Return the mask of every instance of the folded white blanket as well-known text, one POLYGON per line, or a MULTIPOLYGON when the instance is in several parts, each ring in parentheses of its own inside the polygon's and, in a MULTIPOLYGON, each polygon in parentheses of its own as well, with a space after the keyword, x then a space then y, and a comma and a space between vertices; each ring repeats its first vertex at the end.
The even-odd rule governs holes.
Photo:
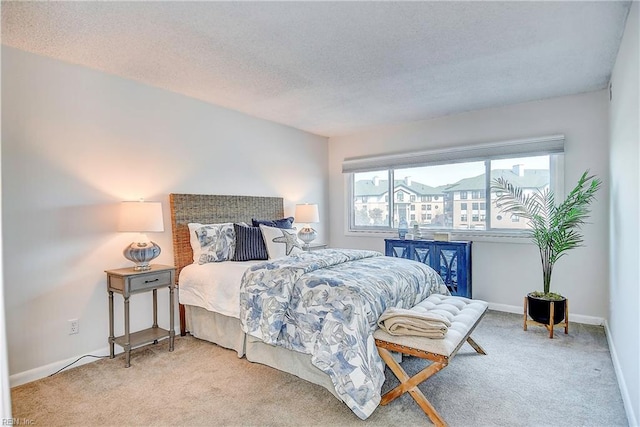
POLYGON ((405 335, 425 337, 435 339, 443 339, 451 325, 448 319, 438 314, 407 309, 395 308, 388 308, 381 316, 378 321, 378 325, 392 335, 400 336, 405 335))

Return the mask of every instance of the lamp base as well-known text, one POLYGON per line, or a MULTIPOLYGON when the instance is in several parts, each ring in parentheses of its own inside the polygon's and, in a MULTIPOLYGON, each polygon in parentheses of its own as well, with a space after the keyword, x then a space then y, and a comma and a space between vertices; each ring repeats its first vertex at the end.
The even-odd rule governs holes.
POLYGON ((317 233, 315 230, 310 227, 304 227, 298 232, 298 236, 304 243, 303 249, 308 250, 309 248, 309 244, 317 237, 317 233))
POLYGON ((151 241, 147 242, 133 242, 122 251, 125 258, 137 264, 132 268, 136 271, 146 271, 151 269, 150 261, 156 258, 161 252, 161 248, 155 243, 151 241))

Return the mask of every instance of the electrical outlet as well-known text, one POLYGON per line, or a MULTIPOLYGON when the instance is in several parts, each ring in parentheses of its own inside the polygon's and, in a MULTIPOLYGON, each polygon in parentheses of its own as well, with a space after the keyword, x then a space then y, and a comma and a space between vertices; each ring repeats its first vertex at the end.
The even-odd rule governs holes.
POLYGON ((80 333, 79 332, 79 320, 77 319, 70 319, 69 321, 68 319, 69 331, 69 335, 76 334, 80 333))

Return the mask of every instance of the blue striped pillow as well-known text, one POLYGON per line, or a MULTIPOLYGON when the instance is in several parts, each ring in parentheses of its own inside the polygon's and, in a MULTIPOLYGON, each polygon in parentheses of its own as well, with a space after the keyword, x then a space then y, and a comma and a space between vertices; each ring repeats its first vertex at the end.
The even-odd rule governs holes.
POLYGON ((236 238, 235 253, 232 260, 237 261, 264 260, 268 260, 268 255, 262 234, 259 227, 253 227, 235 223, 234 228, 236 238))

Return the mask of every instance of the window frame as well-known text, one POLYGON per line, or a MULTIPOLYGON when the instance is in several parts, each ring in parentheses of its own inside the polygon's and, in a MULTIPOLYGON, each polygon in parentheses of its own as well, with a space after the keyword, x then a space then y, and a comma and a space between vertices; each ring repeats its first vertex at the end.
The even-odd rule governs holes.
MULTIPOLYGON (((549 185, 558 200, 564 199, 564 135, 554 135, 552 136, 484 145, 490 147, 488 156, 481 159, 477 157, 478 146, 452 148, 450 152, 458 153, 454 160, 446 163, 439 161, 420 164, 414 163, 407 165, 401 162, 397 165, 383 168, 378 167, 361 169, 345 172, 345 165, 353 159, 346 159, 342 169, 345 176, 346 197, 345 210, 346 219, 345 224, 345 234, 351 236, 378 236, 382 234, 390 236, 397 236, 397 228, 394 224, 396 197, 388 197, 389 194, 394 194, 395 187, 394 170, 398 169, 475 161, 485 161, 485 204, 486 208, 481 216, 485 218, 486 229, 482 230, 476 229, 467 230, 440 228, 442 229, 422 228, 422 234, 426 239, 436 232, 447 232, 452 239, 458 238, 472 240, 500 241, 504 238, 515 238, 524 241, 527 236, 527 229, 515 229, 491 228, 491 193, 490 189, 491 173, 491 161, 505 159, 549 155, 549 185), (389 214, 387 224, 374 226, 355 226, 355 212, 353 200, 354 182, 355 172, 386 171, 389 188, 386 196, 389 214), (501 145, 507 147, 504 154, 495 154, 490 151, 501 145), (510 148, 511 144, 520 145, 521 151, 515 152, 510 148), (476 154, 468 158, 458 155, 467 152, 476 154), (522 150, 522 146, 532 148, 528 150, 522 150)), ((409 158, 424 157, 426 152, 400 155, 382 156, 393 161, 395 157, 409 158)), ((437 150, 437 154, 441 156, 448 150, 437 150)))

